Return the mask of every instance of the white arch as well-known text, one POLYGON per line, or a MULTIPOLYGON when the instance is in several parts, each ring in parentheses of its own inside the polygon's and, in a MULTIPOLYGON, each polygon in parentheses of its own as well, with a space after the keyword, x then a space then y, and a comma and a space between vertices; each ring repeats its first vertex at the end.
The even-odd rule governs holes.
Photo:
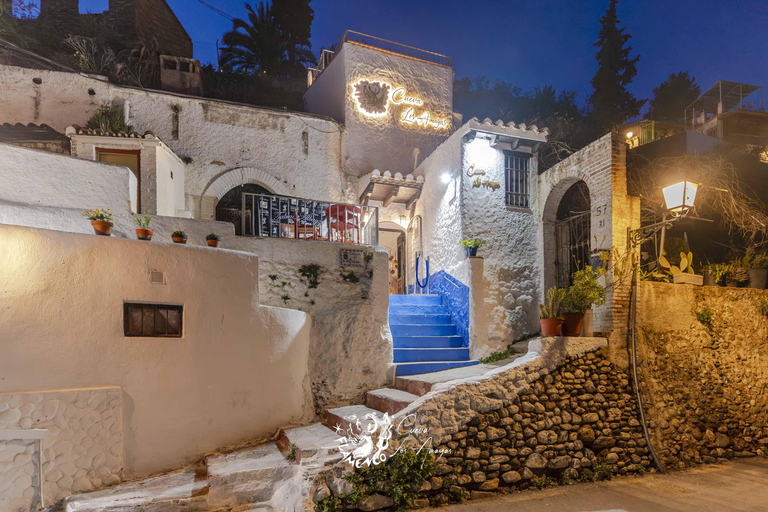
POLYGON ((217 202, 228 192, 238 186, 246 184, 255 184, 263 187, 275 194, 288 196, 292 195, 288 187, 273 176, 260 169, 252 167, 241 167, 228 170, 216 176, 206 187, 200 197, 200 212, 203 219, 215 219, 215 210, 217 202))

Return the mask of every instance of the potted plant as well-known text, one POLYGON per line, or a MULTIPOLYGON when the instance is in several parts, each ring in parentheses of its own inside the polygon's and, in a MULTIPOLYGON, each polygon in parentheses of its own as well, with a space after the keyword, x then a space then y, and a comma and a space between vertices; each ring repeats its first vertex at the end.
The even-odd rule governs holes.
POLYGON ((172 239, 174 243, 185 244, 186 244, 188 240, 188 235, 183 231, 179 230, 172 232, 172 239))
POLYGON ((692 267, 693 256, 691 252, 689 252, 687 254, 680 252, 680 262, 679 266, 671 265, 667 259, 663 256, 659 257, 659 264, 672 276, 674 284, 690 284, 698 286, 703 286, 703 275, 696 275, 692 267))
POLYGON ((705 266, 703 270, 704 286, 715 286, 719 285, 726 274, 728 270, 729 266, 723 263, 710 263, 705 266))
POLYGON ((606 302, 606 290, 599 282, 599 278, 605 274, 603 269, 596 270, 590 266, 576 272, 573 277, 573 283, 567 291, 563 302, 564 316, 562 331, 563 336, 580 336, 585 313, 594 305, 601 306, 606 302))
POLYGON ((94 209, 88 210, 81 215, 87 217, 90 221, 96 235, 105 236, 111 236, 113 225, 113 215, 108 207, 106 210, 98 209, 92 210, 94 209))
POLYGON ((212 233, 208 235, 207 234, 206 239, 208 246, 215 247, 219 247, 221 242, 220 243, 221 238, 218 234, 214 233, 212 233))
POLYGON ((149 225, 153 219, 153 218, 145 214, 143 218, 136 216, 134 219, 139 228, 135 230, 138 239, 143 240, 150 241, 153 235, 153 231, 149 230, 149 225))
POLYGON ((545 300, 545 304, 540 305, 540 323, 542 336, 560 336, 563 320, 560 316, 561 305, 565 296, 565 290, 554 287, 547 291, 545 300))
POLYGON ((736 287, 749 281, 749 275, 746 269, 741 266, 741 261, 735 261, 728 264, 728 269, 725 275, 726 285, 729 287, 736 287))
POLYGON ((758 250, 754 247, 748 248, 742 261, 743 267, 747 269, 749 280, 749 288, 765 289, 768 276, 768 254, 762 250, 758 250))
POLYGON ((459 243, 466 249, 467 257, 476 257, 478 248, 484 245, 486 243, 482 240, 478 239, 473 239, 471 240, 463 240, 459 243))

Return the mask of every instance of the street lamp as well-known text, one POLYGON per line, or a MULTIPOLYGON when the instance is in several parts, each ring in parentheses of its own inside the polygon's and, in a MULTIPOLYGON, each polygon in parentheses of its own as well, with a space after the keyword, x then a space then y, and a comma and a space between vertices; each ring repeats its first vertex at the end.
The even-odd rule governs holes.
POLYGON ((697 190, 699 184, 686 180, 667 186, 662 189, 667 209, 676 217, 689 211, 693 208, 697 190))

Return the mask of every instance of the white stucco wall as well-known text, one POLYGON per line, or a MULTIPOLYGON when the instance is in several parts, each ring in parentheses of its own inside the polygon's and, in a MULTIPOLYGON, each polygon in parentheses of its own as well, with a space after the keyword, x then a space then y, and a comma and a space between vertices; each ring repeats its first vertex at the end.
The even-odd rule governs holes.
POLYGON ((401 56, 348 42, 331 65, 342 59, 345 76, 345 124, 347 132, 344 142, 346 172, 359 176, 378 168, 382 171, 400 172, 404 175, 414 170, 414 147, 420 150, 419 163, 451 134, 453 74, 452 68, 401 56), (358 80, 384 81, 396 88, 402 87, 406 89, 407 95, 420 98, 425 105, 413 107, 417 116, 428 109, 432 116, 447 120, 448 128, 438 129, 401 123, 400 118, 407 105, 389 103, 385 116, 368 116, 358 108, 353 86, 358 80))
POLYGON ((303 100, 306 111, 318 114, 328 116, 343 124, 345 123, 346 89, 344 63, 347 45, 343 45, 335 57, 304 94, 303 100))
POLYGON ((0 66, 0 108, 5 123, 45 123, 62 132, 73 123, 83 126, 101 104, 108 103, 122 106, 129 101, 130 121, 137 132, 152 131, 180 157, 193 159, 186 167, 185 209, 191 211, 195 217, 211 218, 215 203, 220 197, 208 192, 217 188, 216 183, 232 174, 238 185, 244 168, 256 168, 264 179, 257 182, 274 181, 281 184, 291 195, 321 200, 342 200, 347 185, 342 175, 341 148, 341 128, 336 122, 323 117, 167 93, 123 87, 78 74, 28 69, 9 66, 0 66), (179 137, 174 139, 174 104, 181 106, 179 137), (34 78, 41 78, 42 84, 33 83, 34 78))
POLYGON ((0 268, 0 280, 2 347, 0 393, 41 392, 117 385, 123 392, 123 433, 125 452, 125 477, 132 478, 181 466, 214 449, 268 434, 280 426, 312 417, 308 372, 311 320, 304 312, 259 306, 258 258, 250 253, 66 233, 12 226, 0 226, 0 268), (123 301, 184 305, 183 338, 128 338, 123 335, 123 301), (164 284, 150 283, 150 269, 164 272, 164 284))

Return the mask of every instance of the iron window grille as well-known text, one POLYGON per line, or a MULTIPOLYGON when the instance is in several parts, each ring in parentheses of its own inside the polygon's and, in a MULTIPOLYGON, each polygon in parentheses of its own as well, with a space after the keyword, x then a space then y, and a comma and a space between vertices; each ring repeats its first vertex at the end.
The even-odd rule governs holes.
POLYGON ((506 205, 514 207, 528 208, 530 204, 529 165, 530 157, 512 153, 505 152, 505 175, 506 205))
POLYGON ((177 305, 171 305, 140 303, 124 303, 124 332, 126 337, 182 337, 183 306, 177 305))

